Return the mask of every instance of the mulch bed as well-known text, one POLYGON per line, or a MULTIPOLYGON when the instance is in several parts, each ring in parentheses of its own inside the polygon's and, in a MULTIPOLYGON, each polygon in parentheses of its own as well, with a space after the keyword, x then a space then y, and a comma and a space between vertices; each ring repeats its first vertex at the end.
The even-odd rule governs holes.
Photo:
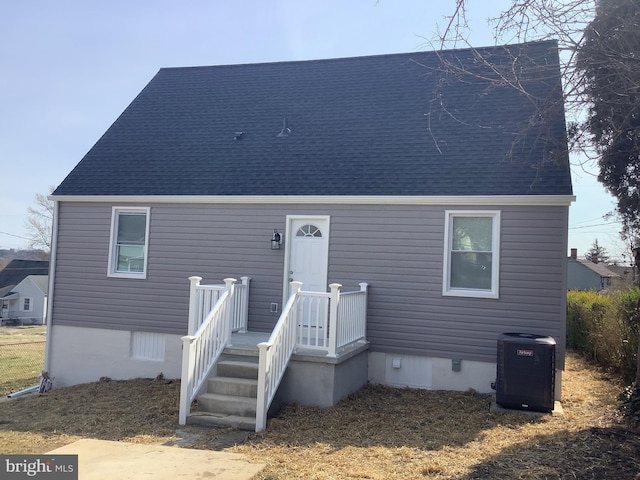
POLYGON ((288 405, 276 418, 271 419, 265 432, 248 435, 233 431, 177 426, 179 382, 162 378, 115 381, 107 379, 92 384, 54 389, 42 396, 35 395, 0 403, 0 453, 42 453, 81 438, 93 438, 144 443, 173 444, 192 448, 224 450, 245 454, 250 460, 268 464, 258 480, 313 479, 484 479, 640 479, 640 432, 620 415, 617 397, 623 387, 615 379, 576 356, 570 354, 564 376, 563 415, 530 416, 519 413, 493 414, 488 411, 492 397, 474 392, 445 392, 368 386, 329 410, 288 405))

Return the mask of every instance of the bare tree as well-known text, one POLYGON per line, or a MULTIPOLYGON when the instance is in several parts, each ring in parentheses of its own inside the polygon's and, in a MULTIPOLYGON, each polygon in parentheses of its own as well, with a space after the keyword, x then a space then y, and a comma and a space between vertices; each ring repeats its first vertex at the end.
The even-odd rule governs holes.
MULTIPOLYGON (((516 89, 538 107, 540 117, 544 118, 549 111, 564 107, 568 123, 570 150, 585 154, 587 159, 593 160, 595 156, 590 142, 583 125, 589 106, 584 90, 585 80, 583 71, 577 67, 577 53, 584 40, 585 29, 594 18, 596 0, 512 0, 510 6, 496 17, 488 19, 488 24, 492 27, 495 44, 525 43, 530 41, 557 40, 561 67, 563 96, 559 102, 541 98, 523 82, 521 71, 509 67, 508 62, 497 68, 493 59, 477 51, 476 61, 485 64, 487 69, 496 71, 496 78, 492 80, 495 85, 506 86, 516 89)), ((454 0, 453 13, 446 18, 446 24, 443 30, 438 29, 433 41, 442 50, 461 47, 473 48, 468 41, 470 27, 467 19, 471 2, 467 0, 454 0)), ((460 66, 450 62, 443 62, 443 70, 458 76, 471 73, 467 71, 461 71, 460 66)))
MULTIPOLYGON (((539 98, 523 80, 522 70, 510 67, 508 62, 498 63, 481 51, 476 49, 476 63, 485 65, 485 70, 496 73, 490 81, 496 88, 507 86, 514 89, 537 106, 540 118, 545 118, 553 110, 562 107, 566 113, 569 150, 580 155, 573 156, 574 167, 582 168, 589 175, 593 167, 598 166, 598 179, 618 201, 615 215, 621 222, 621 239, 631 241, 638 260, 640 229, 640 136, 638 132, 640 120, 640 3, 636 0, 511 0, 509 7, 494 18, 488 19, 496 44, 509 44, 551 39, 557 40, 562 78, 562 97, 559 102, 539 98)), ((441 69, 446 76, 462 78, 477 75, 465 66, 446 60, 446 48, 464 46, 472 49, 468 42, 470 27, 467 19, 472 3, 468 0, 453 0, 452 14, 447 17, 444 29, 438 31, 433 41, 439 46, 443 60, 441 69)), ((519 136, 527 136, 534 127, 523 123, 519 136)), ((513 65, 523 60, 514 56, 513 65)))
POLYGON ((26 222, 26 226, 30 240, 29 244, 29 248, 45 250, 46 254, 50 252, 51 244, 52 228, 54 209, 54 203, 48 199, 48 195, 53 192, 55 186, 50 186, 48 194, 37 193, 35 196, 35 205, 27 209, 28 214, 26 222))

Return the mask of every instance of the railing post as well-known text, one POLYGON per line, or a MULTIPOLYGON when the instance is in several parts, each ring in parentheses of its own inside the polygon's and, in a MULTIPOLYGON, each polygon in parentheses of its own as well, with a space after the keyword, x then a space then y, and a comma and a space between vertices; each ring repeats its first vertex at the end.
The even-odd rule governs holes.
POLYGON ((233 278, 225 278, 224 281, 226 288, 229 292, 229 301, 227 302, 224 321, 225 321, 224 330, 224 335, 227 340, 228 338, 228 346, 232 346, 230 342, 232 330, 233 330, 234 303, 235 303, 233 298, 234 292, 234 285, 237 280, 233 278))
MULTIPOLYGON (((298 329, 297 310, 297 304, 292 314, 294 319, 292 327, 292 331, 294 335, 295 339, 294 345, 294 349, 297 350, 299 343, 300 336, 302 333, 302 328, 298 329)), ((290 292, 289 299, 298 295, 298 293, 301 289, 303 283, 299 281, 291 281, 289 285, 290 285, 290 292)))
POLYGON ((303 284, 299 281, 291 281, 290 284, 291 288, 291 292, 290 296, 293 295, 297 294, 300 291, 303 284))
POLYGON ((242 325, 239 331, 241 333, 246 333, 248 330, 248 319, 249 297, 249 286, 251 278, 244 275, 241 279, 243 285, 245 286, 243 294, 242 303, 242 310, 243 316, 242 321, 242 325))
POLYGON ((197 276, 189 277, 190 285, 189 311, 188 316, 188 335, 192 335, 196 332, 198 328, 197 323, 197 288, 200 284, 202 277, 197 276))
POLYGON ((195 359, 191 351, 191 346, 195 337, 191 336, 185 336, 181 338, 182 342, 182 361, 181 384, 180 402, 179 409, 179 425, 185 425, 190 409, 192 391, 192 377, 195 361, 195 359))
POLYGON ((330 295, 329 329, 329 340, 328 357, 337 357, 337 345, 338 305, 340 294, 340 289, 342 285, 337 283, 329 284, 331 290, 330 295))
POLYGON ((362 310, 362 316, 363 314, 361 329, 362 327, 362 338, 361 342, 366 342, 366 335, 367 315, 368 293, 368 283, 364 282, 359 283, 360 288, 363 293, 364 291, 364 298, 362 310))
POLYGON ((257 345, 259 349, 259 363, 257 393, 256 425, 254 430, 257 432, 263 431, 266 427, 267 423, 267 376, 268 372, 266 372, 268 351, 270 347, 268 343, 262 342, 257 345))

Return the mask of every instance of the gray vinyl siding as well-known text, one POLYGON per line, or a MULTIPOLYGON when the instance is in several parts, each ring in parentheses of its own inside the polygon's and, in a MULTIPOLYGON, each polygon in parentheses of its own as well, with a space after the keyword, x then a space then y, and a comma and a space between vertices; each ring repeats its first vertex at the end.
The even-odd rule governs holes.
POLYGON ((344 291, 357 290, 359 281, 369 282, 368 338, 371 350, 495 362, 496 340, 501 333, 514 331, 550 335, 558 341, 559 365, 563 366, 566 306, 566 252, 568 207, 482 206, 467 209, 501 210, 500 293, 499 299, 480 299, 442 296, 445 210, 463 210, 459 207, 382 205, 257 205, 151 204, 147 280, 106 277, 112 206, 137 206, 133 204, 71 203, 60 203, 58 244, 53 311, 53 324, 186 334, 189 276, 203 276, 203 283, 221 283, 224 277, 251 276, 250 330, 270 332, 278 317, 269 311, 271 301, 281 303, 285 250, 270 251, 269 240, 274 228, 285 232, 286 215, 330 215, 330 233, 328 283, 341 282, 344 291))

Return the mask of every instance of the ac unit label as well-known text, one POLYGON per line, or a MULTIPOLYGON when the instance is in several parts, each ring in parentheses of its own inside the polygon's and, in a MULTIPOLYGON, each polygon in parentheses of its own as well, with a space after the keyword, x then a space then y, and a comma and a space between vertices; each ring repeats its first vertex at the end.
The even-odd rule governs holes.
POLYGON ((532 357, 534 356, 534 352, 533 350, 517 349, 517 356, 521 356, 532 357))

